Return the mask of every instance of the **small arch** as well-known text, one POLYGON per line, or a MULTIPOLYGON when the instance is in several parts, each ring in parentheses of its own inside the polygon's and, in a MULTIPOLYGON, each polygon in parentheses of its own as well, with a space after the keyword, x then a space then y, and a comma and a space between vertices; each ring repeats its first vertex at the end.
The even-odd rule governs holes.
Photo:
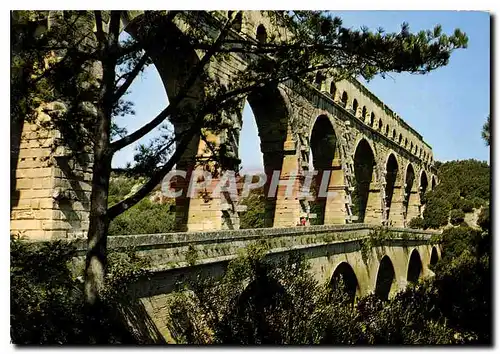
POLYGON ((357 99, 354 99, 353 102, 352 109, 354 112, 355 117, 357 115, 358 103, 357 99))
POLYGON ((401 144, 402 142, 402 134, 401 133, 399 134, 398 143, 401 144))
POLYGON ((435 265, 438 262, 439 258, 437 250, 435 246, 433 246, 431 251, 430 264, 431 266, 435 265))
POLYGON ((342 95, 342 99, 341 100, 343 104, 344 109, 345 108, 347 107, 348 99, 348 95, 346 91, 344 91, 342 95))
POLYGON ((406 149, 408 144, 408 139, 406 138, 405 137, 404 146, 406 149))
POLYGON ((397 130, 393 129, 392 134, 392 139, 395 140, 396 138, 396 131, 397 130))
POLYGON ((385 135, 388 136, 389 134, 389 124, 387 124, 386 127, 385 131, 385 135))
POLYGON ((383 127, 383 123, 381 119, 379 119, 378 126, 378 130, 381 131, 383 127))
POLYGON ((413 142, 411 142, 410 147, 410 152, 413 152, 413 142))
POLYGON ((366 118, 367 112, 366 106, 363 106, 362 111, 362 116, 363 120, 366 118))
POLYGON ((370 126, 372 126, 373 127, 375 123, 375 116, 373 112, 370 114, 370 126))
POLYGON ((354 271, 350 265, 346 262, 341 262, 335 269, 331 279, 330 286, 335 290, 337 289, 343 280, 343 289, 347 294, 352 304, 355 300, 356 294, 359 294, 359 284, 356 276, 354 271))
POLYGON ((330 85, 330 93, 333 99, 334 101, 336 97, 336 95, 337 89, 335 84, 333 81, 330 85))
MULTIPOLYGON (((233 21, 232 27, 235 31, 240 32, 241 31, 242 23, 242 14, 240 10, 235 16, 234 23, 233 21)), ((228 18, 232 18, 231 17, 234 12, 235 11, 228 11, 228 18)))
POLYGON ((262 43, 266 43, 267 41, 267 33, 266 29, 264 25, 260 24, 257 28, 256 33, 256 38, 258 42, 262 43))
POLYGON ((316 74, 314 84, 315 82, 315 86, 319 89, 321 89, 323 82, 323 76, 319 70, 316 74))
POLYGON ((421 259, 419 254, 417 250, 415 248, 411 253, 408 265, 407 276, 407 282, 410 283, 417 283, 419 278, 422 276, 422 268, 423 270, 421 259))
POLYGON ((377 296, 384 301, 388 300, 391 289, 395 286, 395 271, 392 262, 386 254, 380 261, 376 279, 375 294, 377 296))

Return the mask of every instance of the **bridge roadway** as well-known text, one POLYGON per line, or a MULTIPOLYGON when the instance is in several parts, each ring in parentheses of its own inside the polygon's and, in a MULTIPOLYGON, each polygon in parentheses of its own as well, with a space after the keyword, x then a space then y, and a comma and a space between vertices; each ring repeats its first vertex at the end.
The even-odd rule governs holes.
MULTIPOLYGON (((348 224, 344 225, 325 225, 285 228, 274 228, 157 234, 110 236, 108 242, 110 250, 118 251, 134 248, 140 257, 147 257, 150 261, 150 276, 140 281, 132 287, 131 292, 138 302, 142 311, 148 314, 150 324, 157 336, 169 338, 165 312, 168 294, 175 290, 177 284, 200 274, 221 275, 231 260, 236 258, 239 250, 257 241, 265 240, 269 248, 266 256, 271 261, 295 251, 303 254, 310 264, 313 276, 320 282, 335 283, 342 274, 351 295, 362 296, 374 292, 382 298, 390 297, 403 288, 410 282, 419 278, 433 276, 429 266, 437 261, 441 255, 441 250, 432 237, 439 232, 396 228, 382 228, 364 224, 348 224)), ((86 241, 82 239, 77 241, 78 256, 75 262, 82 264, 84 260, 86 241)))

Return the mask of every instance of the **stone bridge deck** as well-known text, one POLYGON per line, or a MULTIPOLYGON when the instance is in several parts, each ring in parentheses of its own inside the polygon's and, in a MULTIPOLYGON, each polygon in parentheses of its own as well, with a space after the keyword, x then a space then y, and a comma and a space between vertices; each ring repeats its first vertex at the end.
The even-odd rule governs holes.
MULTIPOLYGON (((408 283, 434 274, 428 267, 439 259, 441 251, 432 238, 439 232, 396 228, 381 228, 366 224, 347 224, 345 225, 322 225, 305 227, 234 230, 117 236, 109 237, 108 244, 110 249, 118 252, 133 249, 142 257, 147 257, 151 262, 150 275, 132 286, 130 290, 137 302, 127 310, 130 323, 134 323, 138 312, 144 318, 148 318, 148 327, 139 331, 150 341, 153 337, 155 342, 174 341, 171 335, 168 306, 169 294, 176 290, 177 286, 200 275, 221 276, 231 260, 235 258, 243 248, 258 241, 264 242, 268 247, 266 258, 270 261, 281 259, 294 251, 302 254, 311 266, 310 270, 317 281, 334 285, 342 277, 351 296, 363 296, 373 292, 382 298, 386 299, 405 287, 408 283)), ((86 239, 77 240, 78 255, 76 265, 84 263, 86 239)))

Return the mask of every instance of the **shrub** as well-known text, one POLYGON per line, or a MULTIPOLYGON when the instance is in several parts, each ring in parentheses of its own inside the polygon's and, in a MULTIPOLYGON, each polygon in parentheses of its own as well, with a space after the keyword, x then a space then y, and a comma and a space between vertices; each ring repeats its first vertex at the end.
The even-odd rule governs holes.
POLYGON ((31 243, 15 238, 11 240, 10 268, 11 300, 10 329, 12 342, 16 344, 53 344, 136 343, 137 341, 123 321, 118 309, 123 302, 129 309, 128 297, 126 293, 129 284, 143 274, 144 263, 133 256, 125 254, 110 254, 104 296, 100 304, 91 310, 83 304, 83 285, 70 270, 70 265, 75 253, 75 248, 69 243, 62 241, 31 243))
POLYGON ((413 217, 415 218, 411 219, 408 225, 409 228, 416 229, 424 229, 425 225, 424 221, 425 220, 420 217, 413 217))
POLYGON ((462 202, 461 208, 464 213, 468 213, 473 211, 474 207, 474 203, 472 200, 464 199, 462 202))
POLYGON ((464 218, 465 216, 464 212, 460 209, 452 209, 450 213, 450 221, 452 225, 457 225, 463 222, 464 222, 464 218))
POLYGON ((450 204, 446 200, 439 198, 431 197, 433 198, 428 198, 428 200, 425 208, 423 214, 426 229, 427 228, 433 228, 435 229, 448 224, 448 221, 450 209, 450 204))
POLYGON ((242 229, 261 228, 265 227, 265 213, 266 199, 263 188, 258 188, 260 189, 252 190, 248 196, 242 200, 241 204, 246 205, 248 210, 240 214, 240 228, 242 229))

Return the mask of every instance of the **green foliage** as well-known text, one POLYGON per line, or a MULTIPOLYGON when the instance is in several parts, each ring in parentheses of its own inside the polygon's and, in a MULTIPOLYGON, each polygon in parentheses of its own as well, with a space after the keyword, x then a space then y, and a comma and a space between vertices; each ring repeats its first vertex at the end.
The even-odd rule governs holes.
POLYGON ((462 203, 461 209, 464 213, 468 213, 473 212, 473 210, 475 206, 475 204, 473 200, 463 199, 461 205, 462 203))
POLYGON ((266 199, 263 188, 251 190, 248 196, 242 199, 241 204, 246 205, 247 207, 246 211, 240 214, 240 229, 262 228, 265 227, 265 211, 266 199))
POLYGON ((408 227, 414 229, 423 229, 425 228, 425 224, 424 219, 418 216, 410 220, 408 227))
POLYGON ((31 243, 13 237, 11 241, 10 267, 11 299, 11 339, 14 344, 52 344, 135 343, 136 341, 122 320, 118 309, 121 304, 126 304, 129 299, 127 291, 129 285, 145 274, 144 268, 148 263, 139 259, 131 252, 120 254, 110 253, 104 296, 98 307, 91 310, 84 305, 83 296, 83 285, 76 273, 71 272, 72 257, 76 256, 74 247, 69 243, 62 241, 31 243))
POLYGON ((457 225, 463 222, 464 222, 465 214, 461 209, 454 209, 450 211, 450 223, 453 225, 457 225))
POLYGON ((487 146, 490 146, 491 133, 490 128, 490 115, 487 116, 487 120, 483 125, 481 134, 483 139, 484 139, 487 146))
POLYGON ((440 227, 448 224, 449 213, 451 208, 450 203, 446 200, 439 198, 428 198, 426 206, 424 210, 423 215, 425 223, 425 228, 432 228, 436 229, 440 227))
POLYGON ((173 200, 167 203, 160 204, 152 202, 147 196, 127 211, 115 218, 110 224, 108 235, 124 235, 141 234, 164 233, 173 232, 175 228, 175 213, 171 209, 174 204, 173 200))
MULTIPOLYGON (((320 284, 314 279, 304 258, 292 253, 289 258, 271 261, 264 258, 265 248, 253 246, 243 254, 229 265, 227 273, 220 278, 200 278, 176 292, 168 305, 171 321, 169 329, 178 343, 207 344, 428 344, 447 344, 476 343, 489 340, 476 331, 488 331, 487 327, 462 326, 457 317, 447 312, 445 316, 440 306, 458 306, 462 314, 475 321, 462 298, 458 300, 450 297, 450 274, 446 273, 439 277, 439 285, 430 280, 410 286, 385 303, 373 294, 357 300, 353 306, 343 289, 343 281, 336 288, 326 284, 320 284)), ((475 290, 466 293, 476 295, 477 287, 471 283, 475 290)), ((472 274, 466 273, 468 281, 472 281, 472 274)))

